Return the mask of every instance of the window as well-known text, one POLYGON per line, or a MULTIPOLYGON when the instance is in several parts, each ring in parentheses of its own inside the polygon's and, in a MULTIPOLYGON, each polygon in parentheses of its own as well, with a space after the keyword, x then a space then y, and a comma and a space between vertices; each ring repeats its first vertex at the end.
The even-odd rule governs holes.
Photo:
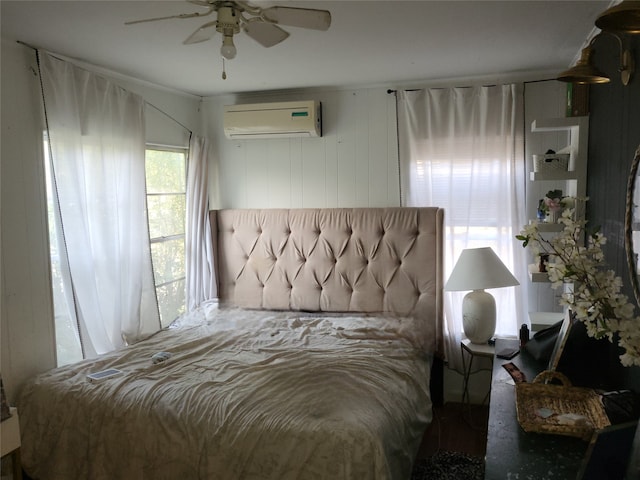
MULTIPOLYGON (((156 292, 162 325, 166 326, 185 311, 185 221, 186 199, 186 167, 187 149, 173 149, 154 147, 149 147, 146 152, 145 166, 147 190, 147 202, 151 248, 156 292)), ((67 305, 74 305, 67 297, 73 293, 65 291, 63 277, 69 273, 64 271, 61 255, 65 253, 59 250, 58 235, 62 234, 55 217, 56 201, 53 191, 48 141, 45 133, 44 140, 44 153, 47 195, 52 290, 54 307, 57 360, 59 366, 70 364, 83 359, 83 354, 78 327, 67 305)))
POLYGON ((185 227, 186 205, 186 166, 187 150, 149 146, 146 151, 146 168, 147 202, 151 248, 156 290, 162 325, 167 326, 178 316, 185 312, 185 227))
MULTIPOLYGON (((491 247, 517 276, 526 275, 524 253, 514 244, 514 237, 523 221, 524 207, 524 164, 521 160, 521 95, 516 84, 487 87, 443 88, 399 92, 397 103, 398 111, 398 133, 401 186, 404 204, 410 206, 438 206, 445 209, 445 279, 449 275, 462 251, 467 248, 491 247)), ((444 301, 445 323, 445 353, 450 367, 462 372, 462 359, 460 355, 460 341, 463 336, 461 307, 463 294, 453 292, 446 295, 444 301)), ((526 313, 520 292, 515 289, 500 289, 493 293, 499 313, 496 332, 500 335, 516 335, 526 313)))

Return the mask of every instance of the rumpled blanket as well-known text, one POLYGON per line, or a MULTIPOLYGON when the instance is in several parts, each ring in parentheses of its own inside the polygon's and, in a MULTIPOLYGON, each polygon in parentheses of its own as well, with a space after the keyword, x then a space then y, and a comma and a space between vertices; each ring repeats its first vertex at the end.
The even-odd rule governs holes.
POLYGON ((95 479, 151 479, 155 480, 228 479, 409 479, 412 463, 431 415, 429 387, 431 355, 424 351, 420 323, 414 319, 364 315, 313 314, 217 308, 212 302, 177 320, 172 326, 141 342, 91 360, 52 370, 33 379, 22 390, 18 404, 21 419, 23 467, 32 478, 46 480, 95 479), (87 374, 109 368, 117 368, 124 373, 93 384, 86 379, 87 374), (159 352, 165 352, 160 361, 151 360, 159 352))

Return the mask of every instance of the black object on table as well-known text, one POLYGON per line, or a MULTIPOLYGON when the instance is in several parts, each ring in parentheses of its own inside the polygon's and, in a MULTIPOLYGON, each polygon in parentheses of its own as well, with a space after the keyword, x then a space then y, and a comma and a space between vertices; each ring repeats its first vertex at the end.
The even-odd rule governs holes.
MULTIPOLYGON (((485 480, 503 480, 508 478, 533 479, 575 479, 586 451, 588 443, 578 438, 568 436, 525 432, 518 423, 516 412, 515 387, 510 375, 502 366, 507 363, 512 363, 523 372, 528 382, 532 381, 539 372, 546 369, 547 365, 536 362, 524 348, 520 354, 510 360, 494 359, 487 438, 485 480)), ((518 347, 518 339, 497 339, 495 347, 497 352, 506 347, 518 347)))

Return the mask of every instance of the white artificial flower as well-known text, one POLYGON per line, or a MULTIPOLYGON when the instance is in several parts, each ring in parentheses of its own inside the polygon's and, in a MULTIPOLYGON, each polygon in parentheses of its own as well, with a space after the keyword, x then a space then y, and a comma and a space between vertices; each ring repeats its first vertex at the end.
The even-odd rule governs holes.
MULTIPOLYGON (((606 269, 602 246, 606 244, 607 239, 599 232, 587 235, 584 220, 575 220, 575 208, 566 208, 558 222, 565 226, 557 235, 548 238, 539 231, 537 222, 526 225, 517 237, 535 256, 548 255, 547 270, 552 288, 556 289, 568 284, 573 284, 572 290, 563 292, 559 302, 573 311, 578 319, 584 323, 589 336, 597 338, 606 338, 612 342, 616 341, 625 351, 619 358, 624 366, 640 365, 640 317, 635 316, 635 307, 621 291, 623 284, 622 279, 612 270, 606 269), (582 242, 586 236, 586 247, 582 242)), ((566 197, 568 205, 574 205, 576 200, 566 197)))

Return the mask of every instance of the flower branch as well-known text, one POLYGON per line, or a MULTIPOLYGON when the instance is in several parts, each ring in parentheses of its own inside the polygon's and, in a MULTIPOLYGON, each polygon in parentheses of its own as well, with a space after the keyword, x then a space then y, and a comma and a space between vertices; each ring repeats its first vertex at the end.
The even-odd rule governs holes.
POLYGON ((617 341, 624 351, 620 358, 623 366, 640 365, 640 317, 635 317, 635 308, 628 300, 627 296, 621 293, 622 281, 612 270, 606 268, 602 247, 606 242, 606 238, 597 230, 587 235, 586 229, 584 220, 575 220, 575 208, 566 208, 558 222, 564 225, 561 232, 549 237, 541 233, 536 223, 528 224, 516 237, 537 256, 546 255, 547 260, 545 266, 553 288, 557 289, 567 284, 572 284, 562 294, 560 303, 575 312, 577 318, 585 324, 589 336, 596 338, 606 338, 611 342, 617 341), (587 236, 586 246, 582 240, 587 236))

